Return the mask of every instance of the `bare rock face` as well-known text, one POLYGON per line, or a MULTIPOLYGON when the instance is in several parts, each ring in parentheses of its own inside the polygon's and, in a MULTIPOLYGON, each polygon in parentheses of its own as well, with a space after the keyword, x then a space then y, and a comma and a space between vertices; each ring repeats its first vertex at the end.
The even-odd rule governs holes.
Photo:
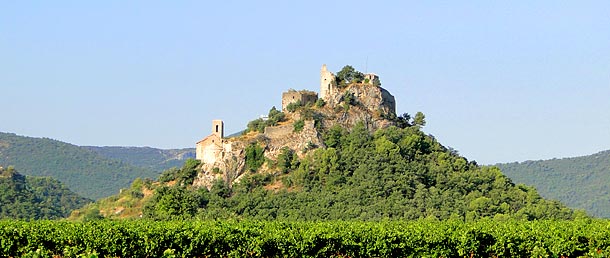
POLYGON ((293 150, 300 156, 309 148, 323 146, 322 138, 315 126, 315 122, 312 120, 306 120, 305 119, 303 129, 297 133, 294 128, 294 124, 285 125, 274 127, 267 127, 264 134, 267 139, 267 148, 265 152, 267 158, 276 159, 280 151, 283 147, 287 147, 293 150))
POLYGON ((368 130, 372 132, 378 129, 385 128, 395 124, 387 118, 396 116, 395 109, 396 108, 395 99, 388 91, 378 86, 356 83, 358 84, 352 84, 336 92, 329 96, 330 104, 321 111, 325 117, 323 121, 323 127, 327 129, 337 124, 349 129, 357 123, 362 122, 368 130), (351 103, 346 103, 350 101, 346 98, 352 98, 351 103))
POLYGON ((396 113, 396 109, 395 98, 386 90, 380 87, 369 84, 351 84, 344 89, 340 91, 340 96, 334 96, 334 98, 342 98, 345 93, 351 93, 354 95, 356 103, 361 105, 371 113, 381 112, 381 115, 394 114, 396 113))
POLYGON ((200 172, 195 179, 193 183, 194 187, 205 187, 210 189, 216 180, 221 179, 227 183, 231 184, 242 175, 245 173, 245 155, 244 151, 245 147, 244 143, 240 141, 234 141, 226 140, 222 145, 222 149, 214 153, 214 158, 202 160, 203 164, 200 172))

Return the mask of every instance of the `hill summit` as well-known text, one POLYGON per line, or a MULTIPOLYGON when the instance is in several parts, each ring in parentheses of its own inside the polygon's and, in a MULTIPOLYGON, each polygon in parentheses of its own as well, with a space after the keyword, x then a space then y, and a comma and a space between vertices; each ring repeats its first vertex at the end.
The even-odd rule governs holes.
POLYGON ((418 218, 472 220, 481 218, 506 219, 568 219, 583 214, 574 212, 558 202, 543 199, 534 188, 523 185, 516 185, 496 167, 482 167, 440 144, 434 137, 424 134, 421 129, 426 124, 424 115, 418 111, 413 118, 407 114, 396 116, 394 97, 382 87, 378 75, 361 73, 347 65, 335 75, 322 66, 319 92, 289 90, 283 93, 281 111, 272 106, 267 117, 251 121, 242 135, 234 137, 225 137, 223 120, 212 120, 212 134, 197 142, 196 159, 189 159, 182 168, 168 170, 162 173, 157 182, 139 180, 117 196, 109 197, 72 214, 100 214, 106 217, 129 217, 138 216, 156 219, 180 219, 199 218, 208 219, 231 218, 305 220, 353 220, 414 219, 418 218))
POLYGON ((337 75, 327 70, 327 65, 323 65, 320 72, 320 94, 306 90, 299 91, 291 89, 282 94, 282 108, 280 112, 274 106, 267 117, 249 122, 246 134, 239 137, 224 138, 224 121, 215 119, 212 123, 212 134, 196 143, 196 159, 203 163, 203 169, 195 181, 195 185, 210 188, 215 180, 221 178, 230 184, 239 179, 247 170, 246 157, 246 148, 254 143, 259 143, 264 150, 263 154, 266 159, 276 160, 281 150, 295 152, 300 158, 310 149, 321 147, 326 147, 321 134, 336 126, 347 128, 353 128, 357 123, 361 123, 368 131, 373 132, 379 129, 397 125, 399 119, 396 115, 395 97, 388 91, 381 87, 380 78, 375 74, 364 74, 349 66, 344 67, 337 75))

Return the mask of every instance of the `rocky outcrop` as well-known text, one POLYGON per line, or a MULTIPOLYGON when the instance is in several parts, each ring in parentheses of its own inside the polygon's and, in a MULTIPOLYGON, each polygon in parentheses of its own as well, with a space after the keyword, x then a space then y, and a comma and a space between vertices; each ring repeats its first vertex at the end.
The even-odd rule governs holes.
POLYGON ((396 113, 395 97, 386 90, 381 87, 370 84, 355 83, 337 91, 336 93, 330 96, 331 102, 329 103, 337 103, 339 104, 344 101, 345 95, 350 93, 353 94, 356 103, 372 113, 378 113, 382 116, 396 113))
POLYGON ((201 170, 198 174, 193 183, 194 186, 199 187, 205 187, 210 189, 216 180, 221 179, 230 185, 245 172, 245 146, 244 142, 240 141, 225 140, 219 150, 214 152, 212 157, 208 157, 202 161, 202 165, 201 170))
MULTIPOLYGON (((320 106, 314 103, 317 96, 314 92, 302 91, 290 91, 282 95, 282 109, 286 114, 286 120, 278 125, 265 128, 264 133, 251 132, 239 137, 227 139, 223 137, 222 130, 218 134, 218 126, 213 127, 213 134, 198 142, 197 149, 197 158, 203 162, 202 170, 194 182, 195 186, 211 188, 212 184, 218 179, 223 179, 227 184, 231 185, 239 180, 241 176, 245 174, 245 148, 254 141, 264 148, 264 157, 269 160, 276 160, 282 148, 286 147, 292 150, 301 157, 310 149, 318 147, 324 147, 322 132, 336 125, 349 129, 361 122, 371 133, 378 129, 385 128, 395 124, 392 118, 396 117, 396 105, 394 96, 379 86, 379 78, 374 74, 364 74, 365 80, 361 83, 354 83, 347 85, 338 85, 334 74, 328 71, 324 65, 321 71, 320 94, 326 105, 320 106), (288 112, 286 105, 295 101, 303 105, 294 112, 288 112), (299 129, 295 129, 295 123, 303 123, 299 129), (306 99, 305 95, 312 97, 306 99)), ((258 172, 276 172, 267 166, 263 166, 258 172)), ((216 123, 222 128, 222 121, 216 123)))
POLYGON ((337 124, 349 129, 357 123, 362 122, 368 130, 372 132, 378 129, 388 127, 395 124, 392 120, 388 119, 396 116, 395 107, 396 109, 395 98, 388 91, 380 87, 369 84, 356 83, 348 86, 335 92, 328 97, 332 103, 319 110, 324 117, 321 122, 324 129, 327 129, 337 124), (351 98, 351 101, 346 98, 351 98))
POLYGON ((280 151, 283 147, 287 147, 293 150, 300 156, 305 153, 306 150, 312 147, 318 146, 323 146, 322 138, 321 135, 315 127, 315 122, 312 120, 306 120, 302 130, 298 132, 295 132, 294 125, 293 123, 286 125, 276 127, 266 128, 264 135, 268 140, 265 155, 267 158, 274 159, 278 156, 280 151), (279 131, 275 128, 281 129, 279 131))

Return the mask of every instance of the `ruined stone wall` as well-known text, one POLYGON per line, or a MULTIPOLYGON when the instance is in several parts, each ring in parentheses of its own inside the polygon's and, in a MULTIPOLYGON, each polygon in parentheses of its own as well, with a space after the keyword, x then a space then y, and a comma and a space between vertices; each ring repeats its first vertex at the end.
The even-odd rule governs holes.
POLYGON ((288 91, 282 93, 282 111, 286 111, 287 106, 292 103, 296 102, 301 101, 301 94, 297 91, 288 91))
POLYGON ((318 97, 317 93, 308 91, 304 92, 303 92, 302 96, 302 100, 301 100, 304 105, 311 103, 313 104, 314 103, 317 101, 318 97))
POLYGON ((285 125, 269 127, 266 127, 264 131, 264 135, 268 138, 279 138, 284 137, 290 134, 294 131, 294 127, 291 123, 290 125, 285 125))
POLYGON ((287 106, 292 103, 299 102, 304 105, 308 104, 309 103, 314 103, 316 102, 318 98, 317 93, 310 91, 303 90, 299 91, 290 90, 282 93, 282 111, 286 111, 287 106))
POLYGON ((280 154, 283 147, 287 147, 293 150, 301 157, 305 154, 304 150, 311 144, 318 146, 323 146, 322 137, 315 127, 315 122, 312 120, 306 120, 302 131, 298 132, 294 132, 293 125, 288 125, 289 127, 284 126, 276 132, 265 136, 269 139, 267 149, 265 153, 266 158, 275 159, 280 154))

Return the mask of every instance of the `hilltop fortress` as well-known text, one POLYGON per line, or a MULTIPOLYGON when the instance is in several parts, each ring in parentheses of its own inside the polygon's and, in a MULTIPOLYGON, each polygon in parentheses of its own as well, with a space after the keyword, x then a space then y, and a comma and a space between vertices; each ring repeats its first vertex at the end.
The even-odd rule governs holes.
POLYGON ((281 110, 285 115, 285 119, 276 125, 265 127, 263 132, 249 132, 239 137, 229 138, 224 138, 224 124, 222 120, 212 120, 212 134, 196 143, 196 159, 203 163, 202 170, 193 184, 210 188, 214 180, 221 178, 230 184, 239 179, 245 170, 245 147, 253 143, 258 143, 264 146, 264 154, 267 159, 275 160, 281 148, 288 147, 301 157, 308 149, 324 146, 321 136, 321 132, 337 124, 345 128, 350 128, 360 121, 371 131, 395 124, 392 119, 396 117, 395 108, 395 98, 386 90, 380 87, 381 83, 378 76, 374 74, 358 74, 361 78, 347 80, 343 78, 338 78, 323 65, 320 72, 320 95, 313 91, 303 90, 297 91, 292 89, 282 93, 281 110), (297 131, 296 123, 302 124, 297 131), (290 106, 297 107, 290 110, 290 106))

